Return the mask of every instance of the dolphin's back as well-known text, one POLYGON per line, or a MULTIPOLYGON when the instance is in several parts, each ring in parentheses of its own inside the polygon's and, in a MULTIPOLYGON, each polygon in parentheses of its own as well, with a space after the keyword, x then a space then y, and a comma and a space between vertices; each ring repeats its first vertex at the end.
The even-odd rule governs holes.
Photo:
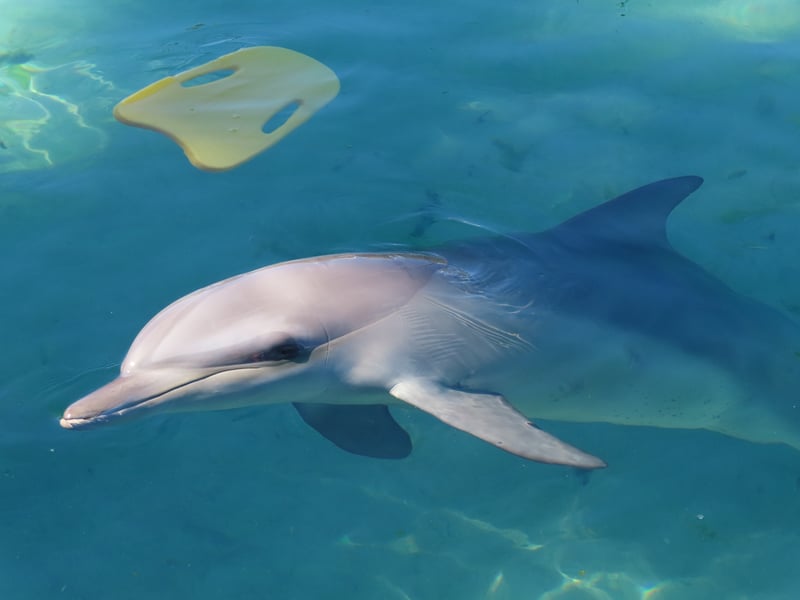
MULTIPOLYGON (((683 384, 673 387, 685 406, 691 403, 686 391, 693 389, 698 403, 708 403, 708 417, 697 425, 755 441, 781 441, 800 448, 800 408, 796 396, 800 381, 800 327, 779 311, 737 293, 673 249, 666 236, 665 222, 672 209, 703 182, 698 177, 684 177, 652 183, 594 208, 544 232, 456 244, 440 251, 451 263, 467 271, 499 302, 528 307, 529 342, 539 350, 530 360, 554 366, 540 357, 551 349, 553 354, 608 375, 606 352, 629 352, 633 363, 648 364, 660 360, 667 389, 671 378, 684 378, 683 384), (591 340, 591 330, 602 340, 591 340), (585 345, 575 340, 583 335, 585 345)), ((639 373, 618 372, 619 382, 601 388, 612 394, 639 373)), ((658 425, 670 421, 657 415, 661 406, 642 416, 642 424, 658 425)), ((603 398, 596 398, 593 414, 602 414, 603 398)), ((658 369, 648 383, 658 386, 658 369)), ((636 422, 630 410, 623 422, 636 422)), ((591 386, 591 375, 581 385, 591 386)), ((698 407, 686 407, 694 414, 698 407)))

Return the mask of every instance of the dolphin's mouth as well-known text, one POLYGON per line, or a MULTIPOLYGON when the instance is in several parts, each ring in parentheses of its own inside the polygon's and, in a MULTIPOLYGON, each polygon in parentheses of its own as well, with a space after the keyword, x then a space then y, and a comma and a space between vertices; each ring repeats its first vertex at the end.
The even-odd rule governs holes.
POLYGON ((210 386, 205 390, 184 390, 197 383, 217 376, 239 371, 260 368, 255 365, 231 366, 196 369, 167 369, 121 375, 104 386, 76 401, 65 410, 59 422, 61 427, 67 429, 85 429, 118 421, 160 408, 173 412, 195 409, 173 405, 172 400, 196 395, 200 398, 208 396, 224 395, 224 383, 219 386, 210 386))
POLYGON ((212 372, 185 374, 176 381, 172 376, 172 383, 163 380, 130 376, 121 376, 95 391, 80 399, 68 407, 59 421, 61 427, 67 429, 84 429, 105 424, 122 419, 132 413, 138 413, 145 409, 152 408, 160 404, 163 397, 176 391, 219 373, 220 369, 212 372))
POLYGON ((120 419, 131 412, 136 412, 140 410, 153 400, 157 400, 159 397, 183 386, 178 386, 178 388, 173 388, 156 395, 136 401, 127 403, 125 405, 104 411, 94 415, 78 416, 72 415, 73 411, 78 411, 82 408, 81 403, 84 400, 89 399, 92 395, 78 401, 69 407, 59 421, 61 427, 67 429, 85 429, 106 424, 120 419))
POLYGON ((85 418, 77 418, 79 417, 70 418, 65 416, 60 419, 59 423, 62 428, 69 429, 82 429, 90 427, 94 425, 100 425, 107 422, 110 418, 106 415, 99 415, 95 417, 85 418))

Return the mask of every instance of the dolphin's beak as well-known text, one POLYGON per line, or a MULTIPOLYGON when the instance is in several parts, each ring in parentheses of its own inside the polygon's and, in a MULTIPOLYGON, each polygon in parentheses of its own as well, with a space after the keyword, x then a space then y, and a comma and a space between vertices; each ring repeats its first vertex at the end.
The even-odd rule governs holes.
POLYGON ((159 404, 158 397, 199 379, 197 373, 186 373, 182 376, 177 376, 173 371, 161 374, 157 372, 132 375, 122 375, 104 386, 75 402, 66 409, 60 421, 62 427, 68 429, 80 429, 115 421, 133 413, 137 414, 159 404))

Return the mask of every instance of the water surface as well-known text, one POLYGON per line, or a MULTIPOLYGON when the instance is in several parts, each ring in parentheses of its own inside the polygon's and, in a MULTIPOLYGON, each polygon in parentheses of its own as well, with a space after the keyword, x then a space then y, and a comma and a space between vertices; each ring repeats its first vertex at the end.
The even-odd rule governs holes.
POLYGON ((753 445, 711 433, 547 422, 548 430, 606 458, 612 467, 591 477, 510 457, 412 410, 397 413, 417 445, 411 459, 387 463, 345 455, 306 427, 289 407, 166 417, 85 433, 62 431, 56 421, 65 405, 111 378, 136 332, 161 306, 205 284, 276 261, 341 250, 368 250, 394 243, 420 248, 461 234, 456 228, 433 226, 420 239, 413 216, 434 202, 442 212, 503 229, 542 229, 637 185, 673 175, 702 174, 707 183, 671 216, 668 234, 677 248, 734 288, 799 318, 797 273, 800 170, 800 9, 793 0, 648 2, 597 0, 527 2, 211 2, 0 0, 0 304, 0 516, 0 595, 4 598, 158 598, 637 599, 796 599, 796 550, 800 545, 800 456, 786 447, 753 445), (309 54, 335 69, 342 82, 340 97, 279 145, 236 170, 216 175, 197 171, 168 138, 115 123, 110 110, 121 98, 158 79, 250 45, 278 45, 309 54))

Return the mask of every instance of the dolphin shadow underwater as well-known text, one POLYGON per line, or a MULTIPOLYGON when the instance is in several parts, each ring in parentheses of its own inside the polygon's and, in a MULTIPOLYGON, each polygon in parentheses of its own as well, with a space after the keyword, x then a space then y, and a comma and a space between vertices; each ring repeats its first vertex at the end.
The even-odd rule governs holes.
POLYGON ((800 327, 778 311, 736 293, 671 247, 664 226, 671 211, 702 184, 701 177, 687 176, 650 183, 582 213, 549 230, 451 243, 424 253, 359 253, 324 256, 276 264, 218 282, 181 298, 157 314, 135 338, 116 379, 68 407, 60 421, 64 428, 80 429, 152 413, 222 409, 283 402, 293 402, 303 420, 343 450, 380 458, 403 458, 411 452, 411 438, 392 418, 386 404, 412 405, 450 425, 526 459, 588 469, 604 467, 607 463, 541 430, 529 418, 710 430, 753 442, 782 443, 800 450, 800 327))

